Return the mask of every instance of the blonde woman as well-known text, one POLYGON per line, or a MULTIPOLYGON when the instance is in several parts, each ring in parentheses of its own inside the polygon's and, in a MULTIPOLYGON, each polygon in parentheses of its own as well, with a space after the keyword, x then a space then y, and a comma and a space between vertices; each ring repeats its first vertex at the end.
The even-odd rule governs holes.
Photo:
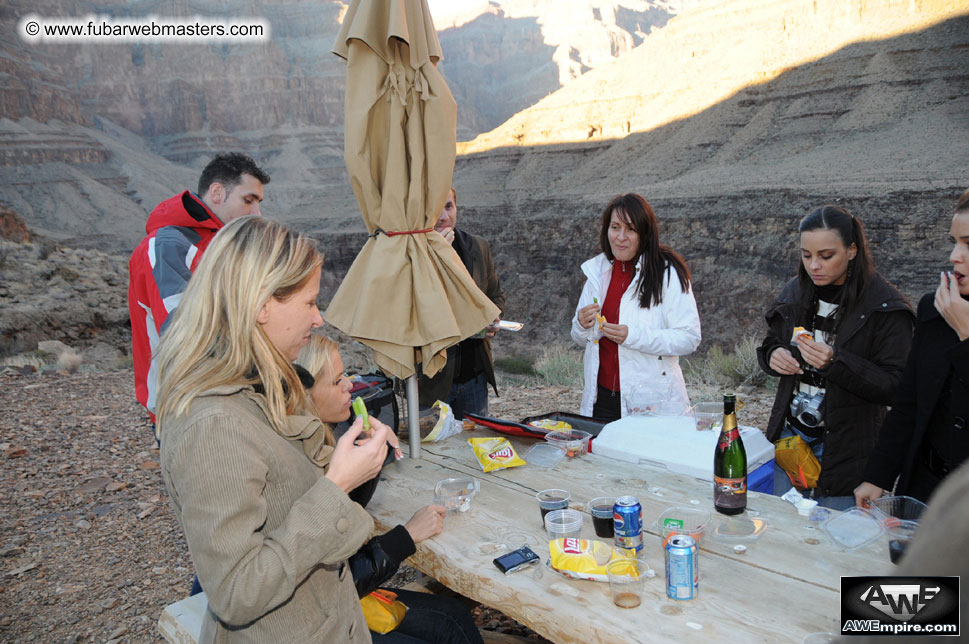
POLYGON ((306 393, 292 364, 322 318, 316 305, 323 258, 309 240, 271 221, 247 216, 231 222, 217 234, 197 268, 159 348, 158 426, 160 435, 162 473, 209 604, 200 642, 333 642, 366 643, 371 641, 347 561, 368 540, 374 521, 346 493, 377 475, 395 435, 374 418, 372 438, 355 445, 362 426, 357 421, 334 446, 327 445, 323 428, 316 417, 304 414, 306 393), (330 460, 325 470, 317 463, 330 460))
MULTIPOLYGON (((436 595, 395 589, 398 597, 408 608, 405 618, 393 632, 382 635, 371 631, 372 642, 383 644, 484 644, 470 613, 460 601, 436 595)), ((349 560, 350 570, 360 596, 364 596, 389 579, 398 569, 402 561, 416 552, 416 543, 439 534, 443 529, 445 507, 438 505, 429 505, 417 511, 404 527, 399 525, 387 533, 373 538, 349 560)), ((327 426, 347 420, 351 413, 351 383, 345 372, 338 345, 325 336, 314 334, 298 356, 297 365, 303 368, 303 381, 309 388, 309 407, 327 426)), ((358 498, 356 493, 364 490, 365 503, 373 493, 378 477, 350 493, 352 498, 358 498)), ((331 433, 327 442, 333 442, 331 433)))

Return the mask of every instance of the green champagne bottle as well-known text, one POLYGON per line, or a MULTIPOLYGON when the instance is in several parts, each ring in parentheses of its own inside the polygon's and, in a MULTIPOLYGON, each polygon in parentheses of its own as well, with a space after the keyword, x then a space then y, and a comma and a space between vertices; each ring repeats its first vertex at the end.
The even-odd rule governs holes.
POLYGON ((718 512, 729 515, 739 514, 745 510, 747 494, 747 461, 746 452, 740 434, 735 411, 736 401, 736 394, 725 394, 723 422, 714 457, 714 507, 718 512))

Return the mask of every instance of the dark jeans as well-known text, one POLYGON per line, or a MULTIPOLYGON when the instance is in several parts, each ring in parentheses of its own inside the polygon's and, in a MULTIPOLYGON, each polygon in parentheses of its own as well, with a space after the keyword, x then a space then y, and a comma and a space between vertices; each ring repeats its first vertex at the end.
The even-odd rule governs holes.
POLYGON ((617 420, 621 418, 621 396, 619 391, 614 392, 607 388, 597 384, 597 393, 596 400, 593 407, 592 416, 597 419, 609 422, 617 420))
POLYGON ((371 633, 373 644, 483 644, 482 638, 467 607, 457 599, 430 594, 399 589, 391 589, 408 608, 404 619, 396 629, 386 634, 371 633))
POLYGON ((457 420, 463 419, 466 413, 472 413, 487 416, 488 412, 488 386, 487 375, 482 372, 472 379, 463 383, 452 383, 446 402, 452 409, 454 416, 457 420))

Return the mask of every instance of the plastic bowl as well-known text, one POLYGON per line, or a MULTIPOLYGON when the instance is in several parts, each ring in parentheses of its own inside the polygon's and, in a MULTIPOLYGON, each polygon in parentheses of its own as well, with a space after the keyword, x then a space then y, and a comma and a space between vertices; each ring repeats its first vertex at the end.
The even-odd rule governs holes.
POLYGON ((548 512, 545 517, 545 526, 549 539, 570 538, 575 538, 579 537, 583 519, 583 513, 577 510, 571 509, 562 509, 548 512))
POLYGON ((436 502, 446 508, 448 512, 466 512, 470 510, 472 501, 479 491, 480 485, 477 479, 467 477, 443 479, 436 484, 434 492, 436 502))
POLYGON ((685 535, 693 537, 698 546, 709 524, 712 514, 707 510, 695 507, 675 506, 666 509, 655 521, 654 525, 660 532, 664 540, 672 534, 685 535))
POLYGON ((571 429, 566 430, 559 430, 548 432, 545 437, 545 440, 552 444, 557 446, 564 450, 566 457, 571 458, 582 456, 588 452, 588 444, 592 434, 581 430, 571 429))
POLYGON ((723 415, 723 402, 699 402, 692 408, 697 430, 712 430, 717 425, 722 423, 723 415))
POLYGON ((908 521, 919 521, 922 514, 926 507, 926 504, 912 497, 906 496, 883 496, 871 502, 872 508, 876 517, 884 523, 890 518, 908 521))

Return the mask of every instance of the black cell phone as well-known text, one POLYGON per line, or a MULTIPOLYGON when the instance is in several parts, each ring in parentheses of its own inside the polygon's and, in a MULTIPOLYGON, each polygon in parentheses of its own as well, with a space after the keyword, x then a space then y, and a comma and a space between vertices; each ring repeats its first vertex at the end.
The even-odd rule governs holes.
POLYGON ((494 565, 506 575, 510 574, 539 563, 540 557, 527 546, 523 546, 520 548, 498 557, 493 560, 494 565))

